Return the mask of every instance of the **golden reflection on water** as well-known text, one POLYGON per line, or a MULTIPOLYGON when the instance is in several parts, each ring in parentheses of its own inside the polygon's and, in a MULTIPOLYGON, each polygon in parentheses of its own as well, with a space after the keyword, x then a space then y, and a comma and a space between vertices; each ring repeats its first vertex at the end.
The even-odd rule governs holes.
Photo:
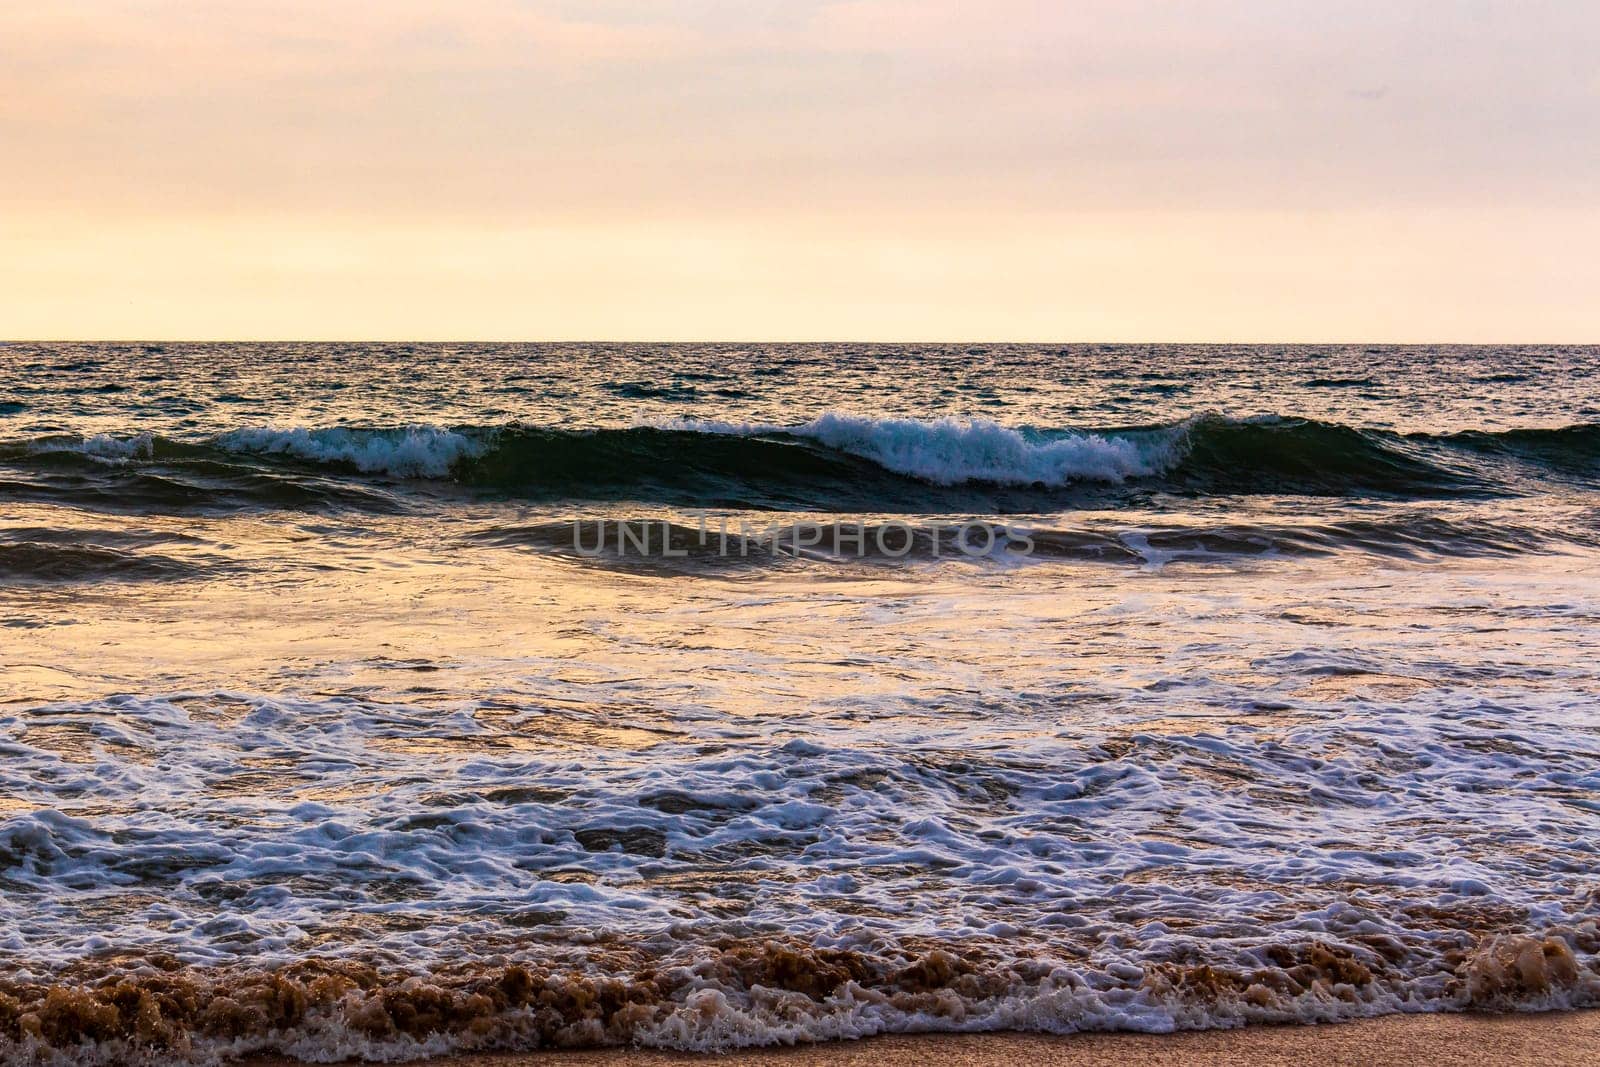
MULTIPOLYGON (((1426 572, 1392 570, 1370 560, 1308 570, 1220 573, 1213 567, 1136 568, 1059 562, 989 570, 959 562, 889 568, 819 565, 693 574, 601 567, 473 539, 471 512, 458 522, 385 516, 331 538, 312 520, 229 517, 139 520, 169 557, 216 558, 223 547, 230 566, 184 581, 97 583, 91 596, 11 586, 0 590, 0 656, 0 705, 68 703, 131 693, 166 695, 197 720, 222 723, 245 719, 262 699, 338 699, 470 713, 469 729, 379 728, 366 740, 377 749, 414 755, 455 754, 490 747, 527 751, 564 747, 640 751, 684 735, 685 716, 718 716, 728 727, 867 723, 890 707, 900 718, 975 719, 977 742, 1017 746, 1045 733, 1088 729, 1120 738, 1142 733, 1181 736, 1246 722, 1253 731, 1290 731, 1309 716, 1358 702, 1400 702, 1429 695, 1437 679, 1373 670, 1334 672, 1270 655, 1320 648, 1336 627, 1341 645, 1424 653, 1439 625, 1452 624, 1458 659, 1494 655, 1511 635, 1535 649, 1551 636, 1545 619, 1502 615, 1480 630, 1469 623, 1488 606, 1517 597, 1539 604, 1549 575, 1513 574, 1457 603, 1436 603, 1397 588, 1404 581, 1436 587, 1445 564, 1426 572), (297 556, 300 542, 318 534, 315 566, 297 556)), ((88 760, 103 741, 62 729, 38 735, 67 759, 88 760)), ((29 505, 6 523, 48 527, 54 509, 29 505)), ((1551 672, 1516 677, 1524 690, 1560 684, 1551 672)))
POLYGON ((93 750, 96 740, 91 730, 85 726, 78 724, 34 725, 27 726, 21 739, 31 746, 44 749, 53 753, 66 762, 80 764, 92 764, 97 760, 93 750))
POLYGON ((1306 680, 1295 689, 1295 694, 1302 698, 1326 702, 1335 702, 1353 698, 1372 700, 1403 700, 1429 689, 1431 684, 1424 680, 1374 672, 1373 673, 1325 675, 1306 680))

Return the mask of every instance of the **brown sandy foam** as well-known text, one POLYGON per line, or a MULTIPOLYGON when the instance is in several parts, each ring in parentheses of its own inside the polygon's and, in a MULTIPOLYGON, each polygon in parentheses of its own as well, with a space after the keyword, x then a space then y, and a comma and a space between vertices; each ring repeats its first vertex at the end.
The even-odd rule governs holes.
MULTIPOLYGON (((45 980, 0 979, 0 1053, 9 1062, 175 1062, 277 1052, 323 1061, 348 1056, 390 1060, 470 1049, 567 1048, 650 1045, 700 1049, 861 1036, 886 1030, 1119 1028, 1101 1009, 1112 1003, 1155 1002, 1183 1012, 1180 1028, 1257 1022, 1324 1021, 1420 1007, 1411 976, 1388 965, 1381 954, 1318 942, 1270 947, 1270 963, 1244 972, 1208 964, 1163 963, 1117 977, 1063 972, 1060 959, 1012 952, 998 956, 994 944, 903 944, 872 953, 822 949, 791 941, 728 940, 662 954, 636 945, 549 948, 541 961, 468 963, 422 975, 340 960, 303 960, 275 970, 188 968, 174 959, 149 956, 79 963, 45 980), (1038 1021, 991 1014, 995 1007, 1063 994, 1097 1018, 1038 1021), (863 1029, 836 1024, 864 1006, 884 1020, 863 1029), (733 1015, 740 1020, 737 1031, 716 1030, 733 1015)), ((1592 951, 1595 931, 1591 925, 1559 936, 1500 935, 1478 945, 1426 1006, 1436 1009, 1593 1006, 1600 981, 1595 965, 1575 958, 1568 937, 1592 951)))

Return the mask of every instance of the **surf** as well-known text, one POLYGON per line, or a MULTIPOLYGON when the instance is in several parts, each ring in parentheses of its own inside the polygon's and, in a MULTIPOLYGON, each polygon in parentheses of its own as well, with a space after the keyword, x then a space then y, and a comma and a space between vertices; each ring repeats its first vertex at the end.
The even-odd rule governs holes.
POLYGON ((394 508, 398 499, 445 488, 531 501, 622 501, 767 510, 986 511, 1010 513, 1068 508, 1094 501, 1148 500, 1153 493, 1193 497, 1278 494, 1407 499, 1518 495, 1531 484, 1600 485, 1600 425, 1416 435, 1278 415, 1239 418, 1206 413, 1167 423, 1101 429, 1013 426, 982 419, 916 419, 829 412, 803 423, 780 425, 678 419, 649 425, 579 429, 530 425, 247 426, 203 437, 183 438, 140 431, 0 441, 0 496, 78 502, 125 492, 151 508, 340 506, 394 508))

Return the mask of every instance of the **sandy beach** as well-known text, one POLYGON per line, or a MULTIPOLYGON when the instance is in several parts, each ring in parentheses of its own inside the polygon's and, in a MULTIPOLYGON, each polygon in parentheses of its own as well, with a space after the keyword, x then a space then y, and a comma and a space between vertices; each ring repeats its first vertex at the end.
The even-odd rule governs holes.
MULTIPOLYGON (((1417 1067, 1474 1062, 1488 1064, 1590 1065, 1600 1060, 1600 1011, 1507 1015, 1447 1014, 1401 1015, 1323 1026, 1266 1026, 1169 1034, 1091 1033, 1062 1036, 1022 1034, 932 1035, 887 1036, 860 1041, 744 1051, 718 1056, 700 1056, 654 1051, 612 1050, 459 1056, 426 1061, 439 1067, 603 1067, 700 1063, 720 1067, 921 1067, 936 1062, 948 1067, 1007 1067, 1018 1064, 1122 1067, 1127 1064, 1261 1067, 1315 1063, 1322 1067, 1367 1067, 1374 1063, 1405 1063, 1417 1067)), ((248 1067, 286 1067, 292 1060, 253 1060, 248 1067)))

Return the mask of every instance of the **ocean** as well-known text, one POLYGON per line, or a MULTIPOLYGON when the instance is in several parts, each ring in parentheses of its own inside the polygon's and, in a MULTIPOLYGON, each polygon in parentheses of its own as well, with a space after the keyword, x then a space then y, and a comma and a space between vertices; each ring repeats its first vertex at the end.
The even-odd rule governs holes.
POLYGON ((228 344, 9 344, 0 347, 0 1050, 8 1061, 198 1062, 272 1051, 306 1059, 391 1058, 464 1049, 634 1045, 699 1050, 934 1030, 1166 1030, 1413 1012, 1569 1008, 1600 1003, 1600 347, 228 344))

